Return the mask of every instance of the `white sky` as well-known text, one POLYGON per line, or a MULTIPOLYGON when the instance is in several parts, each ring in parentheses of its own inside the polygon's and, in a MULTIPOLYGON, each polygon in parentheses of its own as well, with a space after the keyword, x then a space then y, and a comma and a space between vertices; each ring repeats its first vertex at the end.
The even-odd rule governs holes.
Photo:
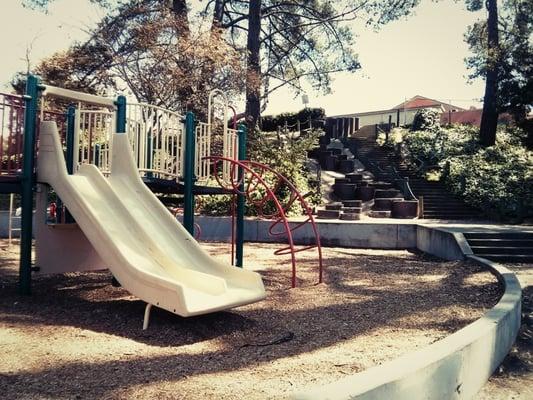
MULTIPOLYGON (((480 105, 475 99, 481 98, 483 93, 483 83, 480 79, 470 85, 466 81, 467 71, 464 62, 468 49, 462 38, 466 27, 479 17, 484 17, 484 13, 470 13, 464 7, 464 2, 447 0, 436 3, 424 0, 415 15, 403 20, 388 24, 377 33, 355 27, 359 35, 355 46, 363 68, 354 74, 337 74, 332 85, 332 94, 324 96, 309 91, 310 107, 324 107, 328 115, 349 113, 389 108, 417 94, 453 103, 459 106, 480 105)), ((85 31, 102 16, 102 11, 85 0, 54 0, 50 6, 48 14, 23 8, 20 0, 2 0, 0 16, 0 52, 3 56, 0 65, 0 89, 5 91, 14 72, 25 69, 24 57, 28 46, 33 42, 30 58, 33 64, 56 51, 66 49, 72 41, 85 39, 85 31)), ((300 110, 303 106, 300 96, 296 98, 288 91, 280 90, 272 95, 266 114, 300 110)))

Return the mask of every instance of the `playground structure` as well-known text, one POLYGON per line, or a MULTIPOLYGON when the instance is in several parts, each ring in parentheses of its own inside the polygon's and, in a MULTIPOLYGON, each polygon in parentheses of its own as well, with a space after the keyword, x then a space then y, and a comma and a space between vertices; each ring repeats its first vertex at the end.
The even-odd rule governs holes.
POLYGON ((253 205, 262 217, 272 219, 271 234, 287 236, 288 246, 275 253, 292 255, 292 287, 296 285, 296 251, 318 248, 319 282, 322 278, 320 241, 311 211, 304 198, 284 177, 264 165, 246 160, 246 131, 244 126, 227 127, 229 104, 221 91, 210 93, 207 122, 198 122, 190 111, 185 117, 177 113, 147 104, 127 104, 123 96, 111 99, 40 84, 38 78, 29 75, 25 96, 3 95, 1 107, 2 166, 0 176, 0 192, 22 194, 20 282, 21 293, 30 294, 32 273, 44 274, 109 268, 124 287, 148 303, 145 319, 147 325, 151 303, 185 317, 232 307, 261 299, 265 293, 260 279, 256 273, 224 267, 210 260, 194 241, 194 195, 199 194, 233 194, 232 263, 242 268, 244 201, 252 199, 251 193, 260 188, 260 201, 255 196, 253 205), (146 186, 157 192, 183 194, 183 228, 171 215, 146 186), (294 247, 292 232, 307 223, 312 224, 317 244, 300 249, 294 247), (305 222, 290 226, 285 213, 298 201, 306 216, 305 222), (36 266, 31 264, 32 222, 34 190, 37 194, 35 218, 36 266), (217 101, 222 115, 218 138, 223 143, 215 150, 215 107, 217 101), (52 222, 48 212, 51 185, 55 191, 58 218, 52 222), (275 194, 282 185, 292 193, 287 204, 281 204, 275 194), (65 112, 46 110, 49 99, 56 104, 70 104, 65 112), (175 294, 164 296, 148 290, 153 284, 175 294), (274 187, 269 187, 264 178, 268 174, 276 177, 274 187), (268 216, 263 211, 271 203, 275 211, 268 216), (220 186, 198 186, 214 182, 220 186), (170 272, 175 265, 180 266, 179 271, 170 272))
MULTIPOLYGON (((127 107, 122 97, 116 101, 40 85, 30 77, 25 104, 11 107, 14 116, 26 114, 26 128, 2 137, 2 143, 9 138, 2 160, 1 190, 22 193, 21 289, 30 291, 31 273, 52 273, 46 265, 72 265, 78 270, 100 269, 113 263, 111 270, 126 288, 136 294, 145 291, 142 287, 154 282, 165 281, 165 288, 176 295, 170 281, 177 280, 184 284, 182 310, 171 308, 170 312, 195 312, 192 303, 206 305, 205 298, 233 286, 220 282, 231 269, 232 277, 244 272, 236 268, 212 268, 222 273, 222 277, 204 273, 207 269, 182 276, 160 276, 148 273, 146 283, 131 276, 130 262, 136 264, 142 259, 156 259, 158 265, 179 264, 176 260, 194 248, 194 195, 207 190, 233 194, 236 199, 235 217, 237 229, 241 220, 237 210, 247 198, 263 217, 270 219, 270 233, 286 233, 290 246, 277 250, 278 254, 290 253, 293 265, 293 287, 295 283, 295 252, 291 234, 300 224, 289 224, 284 215, 293 203, 305 204, 304 196, 293 194, 287 203, 281 204, 275 196, 277 184, 268 187, 266 177, 276 173, 267 167, 244 159, 240 153, 245 147, 245 129, 235 129, 238 140, 226 155, 196 149, 203 154, 188 151, 190 142, 209 140, 209 126, 197 129, 193 115, 178 119, 170 112, 155 108, 145 121, 133 116, 136 105, 127 107), (184 219, 188 234, 183 230, 144 186, 158 184, 181 192, 186 196, 184 219), (68 210, 65 222, 73 217, 77 223, 46 223, 44 216, 49 203, 47 184, 51 184, 68 210), (38 111, 40 90, 44 96, 65 97, 78 101, 78 107, 71 107, 66 114, 38 111), (159 139, 148 141, 137 138, 152 130, 141 126, 161 126, 147 123, 148 119, 163 115, 160 121, 176 121, 158 132, 180 132, 164 139, 168 145, 161 145, 159 139), (36 231, 37 249, 37 267, 31 267, 31 205, 34 187, 37 193, 36 231), (120 259, 119 251, 111 251, 111 247, 140 247, 131 260, 120 259), (194 185, 196 173, 199 182, 216 181, 220 187, 208 186, 201 188, 194 185), (167 243, 172 252, 167 255, 159 247, 161 239, 167 243), (250 195, 261 186, 265 195, 258 200, 250 195), (202 177, 196 160, 202 160, 208 172, 202 177), (104 109, 92 109, 84 115, 79 103, 104 109), (94 133, 102 126, 108 127, 103 139, 94 133), (35 141, 39 134, 39 150, 35 160, 35 141), (71 240, 70 251, 65 251, 64 240, 71 240), (61 155, 63 143, 66 148, 66 163, 61 155), (38 126, 36 120, 56 121, 38 126), (179 160, 173 163, 165 155, 171 154, 179 160), (188 279, 200 273, 203 280, 188 279), (37 177, 33 174, 37 160, 37 177), (78 156, 76 163, 68 162, 78 156), (163 232, 179 233, 170 236, 163 232), (101 202, 105 207, 94 207, 101 202)), ((461 386, 461 395, 467 398, 483 384, 507 353, 519 328, 520 306, 520 287, 511 273, 495 265, 493 269, 505 284, 506 292, 499 304, 479 321, 444 340, 387 364, 301 395, 295 398, 348 398, 355 388, 361 392, 361 398, 379 397, 414 398, 422 392, 434 397, 455 396, 455 389, 461 386), (463 366, 476 365, 475 370, 463 366)), ((460 235, 415 225, 411 239, 414 248, 443 257, 439 252, 457 250, 457 260, 467 254, 468 244, 457 240, 460 235)), ((158 306, 157 294, 144 295, 148 301, 144 320, 147 325, 151 304, 158 306)), ((393 236, 405 241, 405 228, 393 236)), ((311 214, 304 223, 316 228, 311 214)), ((227 302, 223 307, 233 307, 235 303, 227 302)), ((163 309, 174 304, 159 304, 163 309)), ((279 185, 288 184, 278 177, 279 185)), ((321 254, 319 242, 314 246, 321 254)))

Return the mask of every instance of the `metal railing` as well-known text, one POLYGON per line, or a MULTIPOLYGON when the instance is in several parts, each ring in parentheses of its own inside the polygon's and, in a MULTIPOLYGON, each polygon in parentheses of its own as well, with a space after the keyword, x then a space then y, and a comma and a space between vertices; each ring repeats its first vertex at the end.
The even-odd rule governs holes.
MULTIPOLYGON (((184 115, 155 106, 141 103, 129 103, 127 107, 126 130, 134 155, 141 176, 171 180, 182 180, 184 172, 185 133, 184 115)), ((57 123, 62 142, 66 142, 67 122, 67 113, 48 109, 47 95, 57 97, 69 97, 74 93, 78 101, 74 114, 74 134, 73 165, 75 170, 82 164, 94 164, 105 174, 110 173, 112 158, 112 135, 115 130, 116 118, 113 100, 52 87, 44 86, 44 94, 38 114, 38 120, 52 120, 57 123)), ((20 175, 22 168, 23 138, 25 104, 23 96, 0 93, 0 175, 20 175)), ((238 139, 237 130, 223 125, 215 129, 216 124, 210 118, 210 123, 196 122, 195 151, 195 173, 198 182, 207 183, 212 173, 208 157, 215 155, 233 159, 237 158, 238 139), (218 148, 214 135, 218 138, 218 148)), ((230 176, 233 171, 228 163, 223 163, 222 178, 226 183, 236 178, 230 176)))
POLYGON ((11 174, 19 172, 22 167, 22 152, 23 140, 22 135, 24 120, 24 101, 22 96, 13 95, 0 93, 0 148, 1 174, 11 174))
POLYGON ((107 110, 77 110, 75 120, 76 129, 75 130, 74 166, 87 163, 94 164, 101 169, 103 173, 109 173, 111 165, 111 139, 115 124, 115 113, 107 110))
MULTIPOLYGON (((24 120, 25 104, 23 96, 12 94, 0 93, 0 175, 19 175, 22 169, 23 151, 23 138, 24 120)), ((38 121, 55 121, 63 144, 65 142, 66 126, 66 114, 52 110, 45 109, 46 105, 43 103, 38 111, 37 118, 38 121)))
POLYGON ((155 106, 138 103, 136 104, 128 104, 127 112, 126 129, 134 155, 135 161, 142 176, 169 179, 178 179, 183 176, 184 134, 183 115, 155 106))

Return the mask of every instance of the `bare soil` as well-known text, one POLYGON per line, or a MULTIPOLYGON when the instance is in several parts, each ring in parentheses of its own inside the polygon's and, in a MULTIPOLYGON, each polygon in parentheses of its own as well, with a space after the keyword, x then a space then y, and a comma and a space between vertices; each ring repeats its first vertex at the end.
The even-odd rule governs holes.
MULTIPOLYGON (((325 283, 317 285, 318 271, 314 251, 298 253, 298 288, 290 289, 290 263, 287 257, 272 254, 280 245, 246 244, 244 264, 260 271, 269 295, 265 301, 224 312, 186 319, 158 309, 153 309, 150 329, 141 331, 144 303, 111 284, 111 275, 107 272, 77 273, 38 277, 34 280, 32 297, 20 297, 16 292, 18 257, 18 247, 11 246, 0 251, 0 391, 5 399, 249 399, 282 398, 313 385, 327 383, 376 365, 437 341, 477 319, 501 297, 501 288, 494 277, 473 264, 460 262, 447 262, 404 251, 385 251, 332 248, 324 249, 325 283)), ((205 243, 209 252, 225 261, 229 259, 227 244, 205 243)))

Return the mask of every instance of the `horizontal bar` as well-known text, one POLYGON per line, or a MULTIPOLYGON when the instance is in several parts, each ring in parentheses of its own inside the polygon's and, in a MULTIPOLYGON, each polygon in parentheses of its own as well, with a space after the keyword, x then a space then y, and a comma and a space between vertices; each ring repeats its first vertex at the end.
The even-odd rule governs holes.
POLYGON ((51 96, 74 100, 86 103, 95 105, 99 105, 107 107, 115 107, 115 99, 112 99, 94 95, 57 87, 47 85, 43 85, 44 89, 43 95, 47 96, 51 96))

